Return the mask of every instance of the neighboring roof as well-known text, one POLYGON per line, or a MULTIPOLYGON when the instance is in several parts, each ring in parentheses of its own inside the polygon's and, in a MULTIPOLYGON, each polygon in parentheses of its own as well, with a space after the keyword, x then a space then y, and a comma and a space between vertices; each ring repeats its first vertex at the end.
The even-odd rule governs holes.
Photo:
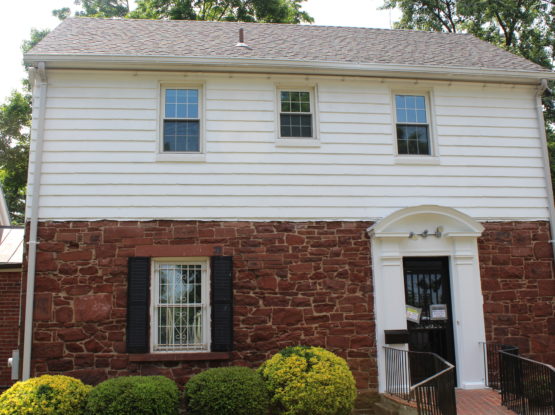
POLYGON ((19 265, 22 263, 23 255, 24 227, 12 227, 0 226, 0 268, 4 265, 19 265))
POLYGON ((83 18, 68 18, 25 55, 27 61, 68 56, 86 57, 90 59, 105 57, 128 57, 159 58, 178 57, 215 58, 233 60, 283 60, 293 62, 318 62, 367 65, 458 68, 550 74, 549 70, 470 35, 434 32, 303 25, 268 24, 233 22, 180 21, 83 18), (237 46, 239 28, 244 28, 245 42, 250 48, 237 46))

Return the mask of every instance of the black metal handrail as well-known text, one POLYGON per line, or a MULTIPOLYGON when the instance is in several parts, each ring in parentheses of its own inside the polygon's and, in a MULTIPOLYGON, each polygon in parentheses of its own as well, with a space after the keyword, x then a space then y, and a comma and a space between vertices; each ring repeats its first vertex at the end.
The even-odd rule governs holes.
POLYGON ((500 390, 500 356, 499 352, 502 351, 516 355, 519 355, 519 348, 515 346, 488 342, 481 342, 483 349, 485 376, 485 382, 486 386, 496 390, 500 390))
POLYGON ((436 354, 428 352, 416 352, 397 349, 389 347, 384 347, 386 364, 386 392, 408 402, 415 401, 419 415, 456 415, 455 381, 454 374, 454 366, 436 354))
POLYGON ((553 366, 529 359, 502 350, 499 351, 500 361, 500 385, 502 401, 502 405, 515 412, 520 415, 555 415, 555 370, 553 366))

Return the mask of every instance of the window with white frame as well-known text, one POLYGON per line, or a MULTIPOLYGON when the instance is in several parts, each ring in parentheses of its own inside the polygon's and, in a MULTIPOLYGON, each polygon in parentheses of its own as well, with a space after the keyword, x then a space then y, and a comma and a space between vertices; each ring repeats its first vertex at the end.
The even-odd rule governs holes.
POLYGON ((171 87, 162 87, 162 152, 198 153, 201 152, 201 120, 200 116, 201 112, 201 89, 192 87, 183 88, 171 87))
POLYGON ((427 99, 426 95, 413 95, 395 94, 395 113, 396 123, 397 149, 399 155, 431 155, 430 130, 427 99))
POLYGON ((210 347, 209 279, 208 266, 208 261, 204 260, 192 261, 161 261, 155 260, 153 264, 152 305, 151 322, 152 352, 201 351, 208 351, 210 347))
POLYGON ((314 115, 313 92, 309 90, 287 90, 279 90, 279 105, 280 111, 279 116, 280 138, 314 138, 314 115))

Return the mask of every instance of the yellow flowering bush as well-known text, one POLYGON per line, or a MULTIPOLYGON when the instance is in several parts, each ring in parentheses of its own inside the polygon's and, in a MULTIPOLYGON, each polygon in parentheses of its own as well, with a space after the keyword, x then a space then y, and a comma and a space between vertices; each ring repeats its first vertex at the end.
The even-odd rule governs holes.
POLYGON ((284 349, 276 354, 268 360, 258 369, 270 392, 273 413, 287 415, 347 415, 351 413, 356 396, 356 388, 353 376, 345 360, 326 350, 318 347, 297 346, 284 349))
POLYGON ((16 383, 0 396, 0 415, 81 415, 83 412, 87 396, 92 387, 84 384, 79 380, 70 377, 59 375, 45 375, 16 383))

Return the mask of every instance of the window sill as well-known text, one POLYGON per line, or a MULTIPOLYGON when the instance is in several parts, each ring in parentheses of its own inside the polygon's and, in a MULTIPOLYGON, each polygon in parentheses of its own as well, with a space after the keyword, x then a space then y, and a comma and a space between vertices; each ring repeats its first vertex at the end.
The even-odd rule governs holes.
POLYGON ((299 139, 291 138, 277 138, 275 142, 276 147, 320 147, 320 140, 313 138, 297 138, 299 139))
POLYGON ((156 353, 134 354, 129 354, 129 362, 153 362, 176 361, 199 361, 222 360, 227 360, 231 359, 231 353, 225 352, 195 352, 191 353, 156 353))
POLYGON ((201 153, 197 154, 183 153, 174 153, 176 154, 168 153, 156 153, 156 161, 161 162, 202 162, 206 161, 206 155, 201 153))
POLYGON ((440 165, 440 158, 433 156, 396 156, 394 159, 394 164, 409 165, 440 165))

